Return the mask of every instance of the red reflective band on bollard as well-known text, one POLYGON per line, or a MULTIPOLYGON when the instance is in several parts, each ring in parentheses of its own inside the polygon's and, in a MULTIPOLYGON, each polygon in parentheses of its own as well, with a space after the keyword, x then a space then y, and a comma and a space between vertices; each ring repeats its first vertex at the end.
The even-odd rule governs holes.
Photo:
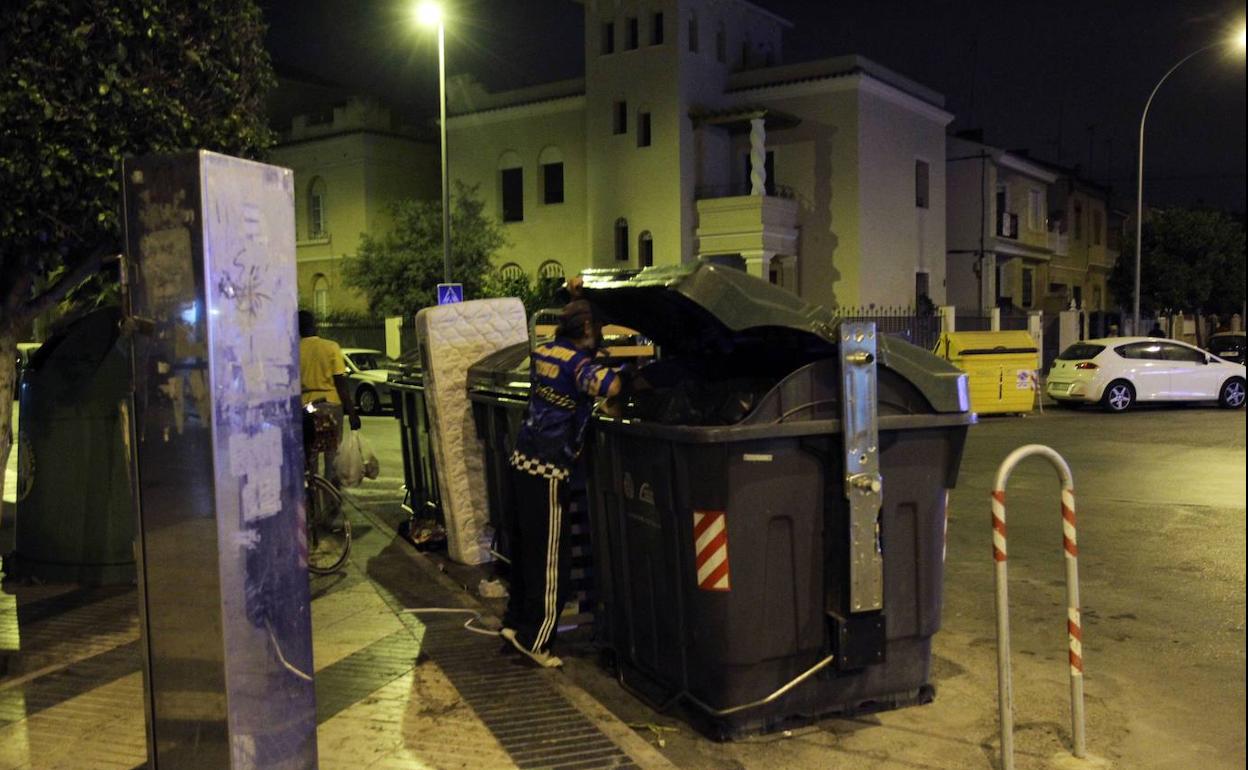
POLYGON ((1063 522, 1064 548, 1067 554, 1072 557, 1077 557, 1078 553, 1076 533, 1076 521, 1074 509, 1074 496, 1073 489, 1065 488, 1061 494, 1061 510, 1063 522))
POLYGON ((730 591, 727 529, 725 512, 719 511, 694 511, 693 515, 696 568, 699 588, 703 590, 730 591))
POLYGON ((1005 508, 1004 510, 1005 495, 1003 490, 995 490, 992 495, 993 556, 995 561, 1004 563, 1007 559, 1006 524, 1004 518, 1005 508))

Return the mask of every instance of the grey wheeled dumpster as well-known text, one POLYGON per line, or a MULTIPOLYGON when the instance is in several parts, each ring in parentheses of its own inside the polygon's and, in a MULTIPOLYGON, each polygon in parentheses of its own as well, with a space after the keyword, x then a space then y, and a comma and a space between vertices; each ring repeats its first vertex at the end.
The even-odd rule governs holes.
POLYGON ((15 552, 4 564, 9 577, 103 585, 132 583, 136 574, 134 546, 135 524, 125 439, 129 427, 125 416, 130 400, 131 371, 126 346, 117 344, 120 310, 105 307, 80 319, 42 345, 24 372, 17 451, 26 489, 17 504, 15 552))
POLYGON ((946 493, 954 485, 968 426, 971 422, 964 375, 949 364, 903 341, 875 335, 871 324, 841 324, 826 310, 732 268, 698 265, 645 270, 630 276, 585 274, 585 292, 610 321, 635 328, 661 347, 664 357, 640 371, 655 388, 636 392, 617 417, 597 419, 592 456, 591 502, 600 609, 596 624, 600 639, 614 654, 622 683, 652 702, 683 701, 699 726, 718 739, 788 727, 826 715, 925 703, 935 695, 929 678, 931 642, 940 625, 946 493))
POLYGON ((435 462, 430 439, 428 415, 422 368, 412 367, 402 372, 389 383, 395 415, 399 421, 405 484, 412 515, 418 518, 434 518, 441 522, 442 512, 435 462))

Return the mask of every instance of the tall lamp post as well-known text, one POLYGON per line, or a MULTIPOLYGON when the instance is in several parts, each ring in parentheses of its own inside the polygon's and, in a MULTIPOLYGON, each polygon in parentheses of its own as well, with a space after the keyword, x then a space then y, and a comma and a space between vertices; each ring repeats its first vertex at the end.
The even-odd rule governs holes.
POLYGON ((1194 51, 1181 59, 1170 68, 1155 85, 1146 102, 1140 122, 1139 134, 1137 174, 1137 193, 1134 288, 1133 301, 1133 333, 1140 335, 1141 262, 1143 173, 1144 153, 1145 123, 1151 103, 1161 86, 1172 74, 1185 63, 1201 53, 1225 45, 1237 46, 1242 53, 1245 47, 1245 31, 1242 25, 1238 34, 1229 40, 1212 43, 1194 51))
POLYGON ((442 225, 443 255, 443 283, 451 283, 450 201, 448 155, 447 148, 447 105, 446 88, 444 26, 444 14, 440 4, 431 0, 422 0, 416 7, 416 19, 422 25, 428 27, 436 27, 437 35, 439 83, 439 109, 442 225))

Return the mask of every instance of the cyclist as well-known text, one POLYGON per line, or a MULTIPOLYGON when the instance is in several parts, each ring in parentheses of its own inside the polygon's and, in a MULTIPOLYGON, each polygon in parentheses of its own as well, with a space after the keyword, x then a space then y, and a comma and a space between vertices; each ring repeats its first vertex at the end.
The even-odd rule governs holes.
MULTIPOLYGON (((345 360, 340 347, 336 342, 319 337, 315 316, 309 311, 299 310, 301 400, 305 410, 309 405, 319 413, 329 415, 333 421, 333 445, 324 449, 324 476, 338 487, 338 480, 333 465, 341 437, 344 411, 352 430, 360 430, 361 423, 349 390, 345 360)), ((306 466, 313 472, 317 472, 318 452, 311 442, 312 437, 305 435, 306 466)))

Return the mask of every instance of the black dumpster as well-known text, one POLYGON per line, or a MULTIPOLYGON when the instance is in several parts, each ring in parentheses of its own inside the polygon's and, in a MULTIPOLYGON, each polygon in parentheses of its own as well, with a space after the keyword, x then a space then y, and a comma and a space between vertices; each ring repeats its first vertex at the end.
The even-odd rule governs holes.
POLYGON ((396 418, 400 423, 401 446, 408 503, 414 518, 432 518, 443 524, 441 503, 429 430, 430 424, 428 415, 422 368, 413 361, 409 366, 405 366, 389 384, 396 418))
POLYGON ((25 370, 21 394, 18 448, 25 489, 17 504, 15 551, 4 565, 8 577, 101 585, 133 583, 136 574, 134 549, 135 515, 132 505, 126 442, 129 428, 126 415, 131 396, 131 374, 127 345, 118 345, 120 310, 114 307, 95 310, 52 337, 33 355, 25 370))
POLYGON ((638 392, 615 418, 599 418, 593 440, 591 494, 599 607, 595 633, 614 654, 622 683, 652 702, 684 701, 698 725, 720 740, 785 727, 834 713, 858 712, 928 701, 935 694, 929 680, 931 639, 940 626, 946 494, 955 482, 970 415, 964 377, 957 369, 920 348, 836 321, 827 311, 732 268, 704 265, 649 269, 633 275, 585 273, 585 291, 610 321, 635 328, 661 346, 663 358, 640 371, 655 389, 638 392))

